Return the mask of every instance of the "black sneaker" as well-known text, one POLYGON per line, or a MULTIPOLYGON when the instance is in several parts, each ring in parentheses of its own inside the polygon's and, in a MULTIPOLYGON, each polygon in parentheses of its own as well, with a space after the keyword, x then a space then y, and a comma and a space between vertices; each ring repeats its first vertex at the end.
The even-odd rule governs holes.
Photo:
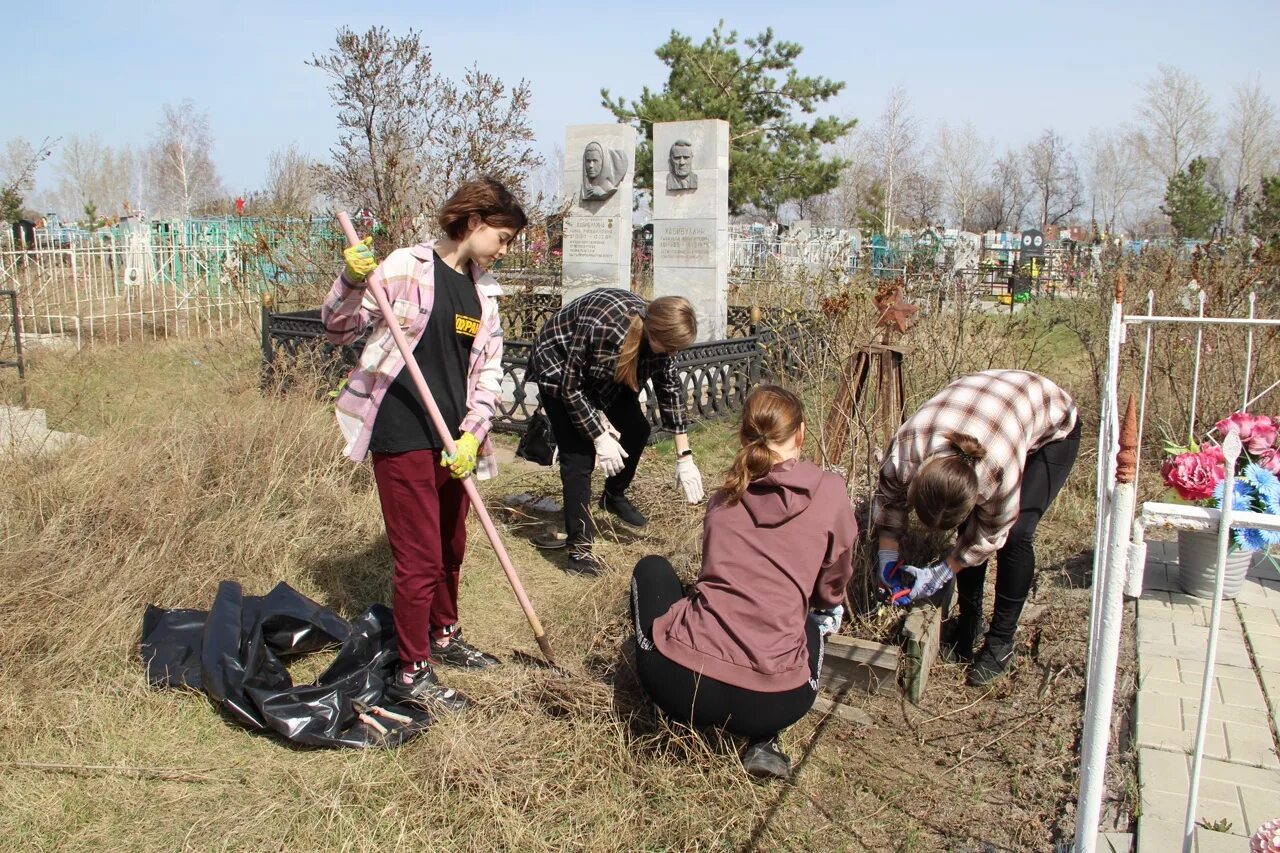
POLYGON ((950 663, 971 663, 974 659, 974 647, 985 632, 985 628, 981 623, 976 626, 961 616, 943 624, 939 654, 943 660, 950 663))
POLYGON ((770 737, 754 741, 744 751, 742 759, 744 768, 749 775, 758 778, 768 778, 787 779, 791 774, 791 759, 782 751, 777 734, 770 737))
POLYGON ((1011 641, 997 640, 988 637, 969 670, 966 682, 972 686, 984 686, 999 679, 1010 669, 1014 659, 1014 645, 1011 641))
POLYGON ((411 665, 403 665, 398 669, 395 677, 386 690, 386 696, 394 701, 414 703, 431 711, 459 712, 468 709, 472 703, 467 697, 455 690, 440 684, 429 662, 421 662, 411 665))
POLYGON ((432 645, 432 659, 450 666, 464 668, 488 668, 500 665, 501 661, 497 658, 479 650, 464 641, 460 631, 456 631, 450 637, 449 643, 445 646, 432 645))
POLYGON ((604 492, 601 496, 599 503, 600 507, 616 516, 624 523, 637 529, 645 527, 648 522, 647 517, 637 509, 631 501, 624 495, 617 496, 604 492))
POLYGON ((594 556, 589 552, 577 552, 569 555, 565 570, 570 574, 580 575, 590 577, 595 577, 599 575, 600 567, 594 556))

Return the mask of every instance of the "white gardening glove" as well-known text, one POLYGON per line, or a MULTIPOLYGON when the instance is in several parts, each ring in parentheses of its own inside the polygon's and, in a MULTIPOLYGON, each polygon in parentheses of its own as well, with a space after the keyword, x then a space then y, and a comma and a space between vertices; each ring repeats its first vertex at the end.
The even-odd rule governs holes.
POLYGON ((940 590, 944 584, 954 576, 947 562, 944 560, 932 566, 921 568, 908 565, 903 565, 901 570, 912 575, 915 579, 910 595, 910 601, 915 601, 932 596, 940 590))
POLYGON ((611 477, 624 469, 624 460, 629 456, 619 442, 610 432, 606 431, 595 437, 594 441, 597 464, 604 472, 607 477, 611 477))
POLYGON ((823 637, 838 633, 841 627, 844 610, 843 605, 838 605, 833 608, 827 609, 814 609, 810 611, 808 618, 815 623, 823 637))
POLYGON ((677 486, 683 490, 686 499, 691 505, 701 502, 704 497, 704 490, 702 480, 702 476, 691 455, 687 455, 678 458, 676 464, 675 481, 677 486))

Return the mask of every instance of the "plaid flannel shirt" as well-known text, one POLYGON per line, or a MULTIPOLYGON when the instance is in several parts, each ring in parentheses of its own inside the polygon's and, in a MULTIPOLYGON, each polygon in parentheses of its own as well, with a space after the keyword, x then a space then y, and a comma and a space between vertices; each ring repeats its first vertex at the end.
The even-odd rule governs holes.
MULTIPOLYGON (((624 387, 614 381, 614 371, 632 316, 646 313, 647 301, 629 291, 618 289, 598 289, 589 292, 563 307, 545 323, 538 333, 529 367, 542 392, 560 400, 565 406, 576 426, 592 439, 605 432, 599 411, 608 408, 624 387)), ((662 355, 641 355, 637 369, 637 379, 641 389, 651 377, 663 425, 675 433, 687 433, 687 412, 673 357, 662 355)))
POLYGON ((914 473, 928 456, 950 448, 945 436, 951 430, 971 435, 983 445, 987 455, 975 465, 980 494, 974 509, 958 531, 952 555, 963 566, 981 565, 1002 547, 1019 514, 1021 480, 1027 457, 1045 444, 1065 438, 1074 427, 1078 416, 1072 397, 1051 381, 1034 373, 1015 370, 990 370, 962 377, 939 391, 899 428, 883 462, 873 500, 873 518, 876 531, 899 537, 906 530, 908 518, 907 489, 914 473))
MULTIPOLYGON (((341 274, 334 282, 320 312, 328 340, 336 344, 351 344, 371 322, 376 326, 335 405, 337 420, 347 442, 343 453, 358 463, 365 458, 377 413, 385 394, 405 363, 373 297, 365 285, 353 285, 341 274)), ((480 327, 472 343, 467 374, 467 413, 459 429, 472 433, 480 443, 476 471, 477 479, 487 479, 497 474, 497 464, 489 434, 501 390, 503 339, 497 299, 502 290, 494 278, 476 264, 470 266, 481 308, 480 327)), ((434 303, 434 242, 429 242, 393 251, 368 278, 382 286, 412 352, 425 333, 434 303)))

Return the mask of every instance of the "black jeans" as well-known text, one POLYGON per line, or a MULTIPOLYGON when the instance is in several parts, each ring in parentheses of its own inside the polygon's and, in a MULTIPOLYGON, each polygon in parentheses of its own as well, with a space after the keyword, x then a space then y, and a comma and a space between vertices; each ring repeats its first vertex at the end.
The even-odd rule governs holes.
MULTIPOLYGON (((559 448, 559 464, 563 495, 565 527, 569 548, 580 552, 589 550, 594 537, 590 513, 591 481, 596 459, 593 440, 578 429, 561 401, 540 388, 540 397, 559 448)), ((605 480, 604 489, 610 495, 621 496, 631 484, 651 430, 651 426, 640 405, 637 394, 624 389, 603 413, 621 434, 620 443, 627 454, 622 471, 605 480)))
POLYGON ((786 691, 769 693, 743 689, 694 672, 664 657, 652 644, 652 623, 683 597, 683 590, 674 569, 665 557, 650 555, 639 561, 634 570, 630 597, 637 642, 637 671, 645 690, 662 711, 674 720, 696 727, 721 727, 734 734, 754 739, 771 736, 794 724, 810 710, 816 698, 823 646, 820 631, 811 620, 806 619, 806 633, 810 664, 810 682, 786 691))
MULTIPOLYGON (((1021 487, 1019 516, 1005 542, 996 554, 997 568, 993 612, 988 638, 1003 642, 1012 642, 1023 607, 1031 589, 1035 572, 1034 535, 1041 518, 1064 484, 1076 460, 1081 436, 1081 426, 1079 422, 1067 437, 1044 446, 1027 457, 1021 487)), ((961 632, 970 632, 981 624, 986 564, 963 569, 956 577, 961 632)))

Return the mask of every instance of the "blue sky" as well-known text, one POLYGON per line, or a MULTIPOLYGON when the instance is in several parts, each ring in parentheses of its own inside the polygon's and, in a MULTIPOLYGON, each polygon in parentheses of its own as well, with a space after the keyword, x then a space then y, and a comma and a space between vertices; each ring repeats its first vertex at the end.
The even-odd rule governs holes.
MULTIPOLYGON (((431 47, 437 71, 457 79, 472 62, 508 81, 527 77, 533 90, 532 124, 543 152, 562 142, 566 125, 612 120, 600 104, 599 89, 634 97, 644 85, 661 89, 665 68, 652 53, 674 27, 700 41, 721 18, 745 36, 772 25, 777 36, 804 45, 799 70, 847 82, 827 111, 872 122, 895 84, 909 91, 913 113, 925 127, 970 120, 1001 145, 1019 145, 1050 126, 1079 143, 1090 130, 1129 122, 1142 85, 1161 63, 1175 64, 1199 79, 1220 114, 1227 109, 1233 86, 1259 73, 1273 101, 1280 102, 1280 1, 981 3, 735 2, 447 3, 435 2, 246 2, 182 3, 141 0, 35 2, 6 13, 6 68, 23 70, 25 89, 9 88, 1 139, 96 133, 105 144, 143 146, 151 139, 163 103, 191 98, 210 115, 217 167, 229 191, 240 192, 260 186, 269 152, 292 143, 321 158, 337 136, 324 76, 303 61, 330 48, 337 28, 383 25, 396 32, 417 28, 431 47)), ((38 190, 49 189, 56 176, 48 163, 38 178, 38 190)))

